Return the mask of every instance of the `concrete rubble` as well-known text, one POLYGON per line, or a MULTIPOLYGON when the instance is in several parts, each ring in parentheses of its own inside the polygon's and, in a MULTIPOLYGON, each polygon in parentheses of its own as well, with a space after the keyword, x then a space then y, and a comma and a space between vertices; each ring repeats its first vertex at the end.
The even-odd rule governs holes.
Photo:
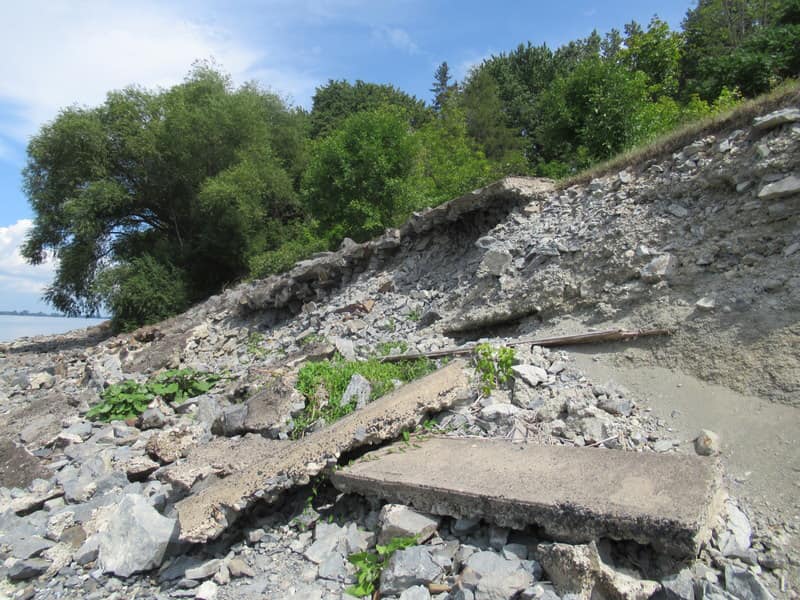
MULTIPOLYGON (((298 368, 337 353, 350 361, 406 352, 431 352, 468 342, 509 343, 525 337, 622 327, 671 329, 672 336, 630 344, 623 358, 633 366, 661 365, 789 406, 800 407, 800 332, 800 187, 800 109, 779 105, 751 123, 734 122, 654 158, 566 187, 541 179, 511 177, 414 216, 402 227, 361 245, 346 239, 339 250, 302 261, 286 274, 235 286, 173 319, 114 337, 105 326, 65 335, 17 340, 0 346, 0 599, 183 598, 343 598, 357 576, 349 557, 408 534, 417 536, 417 544, 394 552, 376 583, 384 598, 455 600, 591 598, 795 598, 800 589, 798 527, 782 505, 758 510, 736 499, 736 481, 725 480, 731 496, 714 513, 706 464, 728 459, 726 441, 704 423, 686 440, 650 411, 648 396, 582 373, 569 352, 519 345, 509 381, 490 391, 482 390, 472 360, 438 361, 438 371, 371 402, 371 382, 350 378, 347 396, 360 408, 337 423, 314 422, 299 440, 294 426, 307 401, 295 388, 298 368), (454 444, 514 447, 497 458, 495 476, 518 477, 514 455, 529 456, 530 469, 544 469, 546 453, 625 458, 614 464, 561 473, 575 490, 602 481, 611 473, 651 464, 641 481, 651 481, 662 464, 681 465, 686 479, 661 477, 665 502, 624 532, 598 529, 565 543, 565 533, 498 517, 502 512, 475 505, 413 507, 406 498, 388 505, 371 493, 341 494, 328 482, 340 467, 376 466, 365 452, 399 439, 398 459, 413 455, 432 433, 454 444), (155 399, 140 420, 90 423, 84 416, 106 386, 128 379, 142 382, 157 373, 180 366, 227 375, 211 391, 177 406, 155 399), (685 506, 705 513, 667 519, 685 506), (711 535, 695 537, 705 518, 711 535)), ((444 464, 433 454, 418 474, 439 465, 442 479, 469 481, 474 474, 464 451, 444 464)), ((585 522, 613 515, 607 498, 585 499, 585 522)), ((554 474, 535 484, 543 493, 554 474)))

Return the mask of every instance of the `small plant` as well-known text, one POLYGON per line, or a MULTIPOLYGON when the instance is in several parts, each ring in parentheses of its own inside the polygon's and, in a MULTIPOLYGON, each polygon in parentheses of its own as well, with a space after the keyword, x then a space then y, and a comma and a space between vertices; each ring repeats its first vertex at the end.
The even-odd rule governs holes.
POLYGON ((515 356, 514 348, 506 347, 495 348, 487 343, 475 346, 475 357, 476 367, 482 383, 481 392, 487 396, 497 387, 508 383, 513 376, 512 368, 515 356))
POLYGON ((94 406, 86 413, 86 417, 92 420, 110 421, 134 418, 141 414, 155 397, 159 396, 168 403, 180 404, 188 399, 205 393, 224 377, 216 374, 196 371, 192 369, 177 369, 162 372, 143 384, 134 380, 124 380, 105 389, 101 395, 102 401, 94 406))
POLYGON ((383 342, 378 344, 376 348, 377 351, 380 356, 387 356, 393 353, 394 350, 397 350, 399 354, 405 353, 408 349, 408 344, 404 341, 390 341, 388 342, 383 342))
POLYGON ((369 380, 371 387, 370 401, 394 389, 395 381, 408 382, 430 373, 435 367, 431 361, 424 359, 394 363, 385 363, 376 358, 365 361, 345 361, 339 354, 332 359, 323 361, 306 363, 298 372, 296 388, 304 395, 306 402, 304 410, 294 418, 294 426, 292 435, 295 439, 301 437, 309 427, 319 419, 323 419, 327 423, 333 422, 353 412, 356 408, 356 398, 342 405, 342 397, 353 375, 357 373, 369 380))
POLYGON ((264 340, 263 334, 256 332, 251 332, 247 341, 247 352, 248 354, 257 358, 264 358, 268 351, 261 345, 264 340))
POLYGON ((323 342, 325 339, 322 335, 315 333, 311 333, 298 342, 302 348, 303 347, 314 344, 323 342))
POLYGON ((414 322, 418 322, 421 320, 422 314, 420 310, 418 309, 414 309, 409 312, 407 316, 410 321, 414 322))
POLYGON ((376 589, 376 585, 383 570, 387 565, 394 552, 416 545, 417 541, 416 537, 395 537, 386 545, 376 545, 376 553, 362 552, 349 555, 348 560, 356 567, 356 584, 345 590, 347 594, 357 597, 372 596, 376 589))

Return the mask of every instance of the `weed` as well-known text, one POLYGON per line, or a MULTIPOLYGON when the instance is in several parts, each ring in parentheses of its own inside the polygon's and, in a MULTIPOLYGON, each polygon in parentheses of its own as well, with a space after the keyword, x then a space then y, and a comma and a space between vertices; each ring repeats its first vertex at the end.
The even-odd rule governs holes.
POLYGON ((377 351, 380 356, 387 356, 393 353, 394 350, 397 350, 399 354, 405 353, 408 349, 408 344, 404 341, 390 341, 388 342, 383 342, 378 344, 376 348, 377 351))
POLYGON ((416 545, 417 541, 416 537, 395 537, 386 545, 376 545, 376 553, 362 552, 353 554, 348 557, 349 562, 356 567, 356 584, 345 590, 347 594, 357 597, 372 596, 376 589, 376 585, 383 570, 387 565, 394 552, 416 545))
POLYGON ((515 356, 514 348, 506 347, 495 348, 487 343, 475 346, 475 357, 476 367, 482 383, 481 390, 484 395, 488 395, 499 386, 507 384, 513 376, 512 368, 515 356))
POLYGON ((257 358, 264 358, 268 351, 261 345, 264 340, 263 334, 256 332, 251 332, 247 341, 247 352, 248 354, 257 358))
POLYGON ((156 396, 161 396, 164 401, 179 404, 189 398, 195 397, 209 391, 223 376, 211 373, 199 372, 192 369, 177 369, 162 372, 145 383, 141 383, 134 380, 124 380, 105 389, 101 395, 102 401, 94 406, 86 413, 86 417, 92 420, 110 421, 134 418, 141 414, 156 396))
POLYGON ((323 342, 326 339, 321 335, 316 333, 312 333, 299 340, 300 347, 303 347, 314 344, 323 342))
POLYGON ((306 363, 298 373, 296 388, 306 397, 306 407, 294 420, 293 438, 301 437, 310 426, 320 418, 327 423, 333 422, 354 411, 356 407, 356 399, 342 405, 342 396, 353 375, 357 373, 368 379, 372 387, 370 401, 375 399, 394 389, 394 381, 408 382, 432 372, 436 367, 430 360, 423 359, 398 363, 384 363, 376 358, 365 361, 345 361, 338 353, 332 360, 306 363))
POLYGON ((419 322, 422 316, 422 311, 418 309, 414 309, 409 312, 407 316, 410 321, 415 322, 419 322))

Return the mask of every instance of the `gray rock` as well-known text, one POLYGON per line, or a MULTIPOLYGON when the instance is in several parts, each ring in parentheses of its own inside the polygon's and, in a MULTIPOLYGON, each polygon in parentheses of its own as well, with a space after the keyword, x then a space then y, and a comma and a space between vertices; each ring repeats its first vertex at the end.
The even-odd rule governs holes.
POLYGON ((11 546, 11 555, 19 559, 25 559, 37 557, 44 551, 54 546, 54 542, 46 539, 38 535, 23 536, 6 536, 0 536, 0 542, 11 546))
POLYGON ((717 546, 724 556, 741 556, 745 554, 750 547, 751 543, 752 530, 748 519, 744 513, 732 502, 728 501, 726 505, 727 518, 725 530, 718 533, 717 546))
POLYGON ((178 530, 177 520, 164 517, 155 510, 143 496, 132 494, 126 494, 110 517, 108 529, 101 536, 99 547, 99 563, 103 572, 110 573, 123 577, 127 577, 136 572, 149 570, 160 565, 163 560, 170 541, 177 538, 178 530))
POLYGON ((753 126, 755 130, 765 131, 776 127, 786 123, 790 123, 800 121, 800 109, 796 108, 784 108, 754 119, 753 126))
POLYGON ((699 435, 694 439, 694 447, 697 454, 704 456, 710 456, 719 454, 721 449, 720 440, 719 436, 715 432, 705 429, 700 431, 699 435))
POLYGON ((399 600, 430 600, 431 596, 427 588, 421 585, 419 586, 414 586, 405 590, 400 596, 399 600))
POLYGON ((248 412, 248 404, 244 403, 240 403, 224 407, 222 412, 220 434, 225 436, 230 437, 240 434, 244 430, 248 412))
POLYGON ((255 576, 255 571, 242 559, 237 557, 230 560, 228 564, 228 568, 230 573, 233 578, 247 577, 251 578, 255 576))
POLYGON ((520 591, 529 587, 534 583, 532 574, 525 569, 521 561, 516 558, 509 560, 493 552, 483 551, 470 556, 462 573, 462 584, 474 591, 475 600, 508 600, 520 591))
POLYGON ((199 580, 201 581, 213 577, 219 570, 223 563, 223 561, 219 559, 211 559, 195 567, 185 569, 184 577, 188 579, 199 580))
POLYGON ((665 600, 694 600, 695 596, 694 589, 694 580, 691 570, 684 569, 678 573, 666 577, 661 580, 662 589, 664 594, 665 600))
POLYGON ((442 576, 443 570, 432 558, 430 548, 423 546, 416 546, 396 551, 391 557, 387 566, 380 575, 380 591, 382 595, 398 594, 410 587, 418 585, 426 585, 442 576))
POLYGON ((512 367, 513 374, 520 378, 531 387, 535 387, 540 384, 548 381, 548 374, 546 370, 538 366, 524 365, 516 365, 512 367))
POLYGON ((490 248, 485 254, 479 266, 478 271, 479 275, 489 275, 499 277, 505 270, 512 261, 512 257, 508 250, 501 248, 490 248))
POLYGON ((149 408, 143 412, 139 418, 139 427, 143 430, 162 428, 166 422, 166 416, 157 408, 149 408))
POLYGON ((640 276, 643 281, 650 283, 658 282, 669 278, 673 273, 677 265, 677 260, 673 255, 667 253, 655 257, 646 265, 640 271, 640 276))
POLYGON ((220 427, 223 414, 222 409, 216 399, 206 395, 201 397, 197 403, 197 410, 195 415, 197 423, 201 424, 208 431, 214 431, 220 427))
POLYGON ((439 519, 416 511, 404 505, 386 504, 381 510, 379 517, 380 532, 378 536, 378 543, 383 545, 388 543, 393 537, 416 537, 417 543, 423 543, 437 531, 439 523, 439 519))
POLYGON ((31 558, 15 562, 8 570, 7 575, 8 579, 12 581, 21 581, 31 579, 44 573, 51 565, 50 561, 39 558, 31 558))
POLYGON ((355 399, 356 405, 360 409, 368 403, 372 390, 370 382, 366 378, 356 372, 351 378, 342 396, 341 405, 345 405, 355 399))
POLYGON ((725 568, 725 588, 727 592, 742 600, 773 600, 773 597, 766 588, 757 578, 753 573, 748 570, 735 567, 728 564, 725 568))
POLYGON ((695 304, 696 308, 701 311, 712 311, 716 307, 716 303, 714 298, 710 297, 701 297, 695 304))
POLYGON ((458 518, 452 522, 450 529, 454 536, 462 536, 467 535, 475 531, 480 526, 480 518, 458 518))
POLYGON ((345 529, 334 523, 319 522, 315 528, 315 542, 303 553, 308 560, 320 565, 329 555, 335 552, 343 553, 344 549, 345 529))
POLYGON ((332 341, 337 351, 347 360, 351 361, 356 359, 355 347, 352 340, 339 337, 334 337, 332 341))
POLYGON ((318 571, 318 577, 329 580, 341 582, 349 580, 353 571, 350 564, 341 553, 334 552, 329 555, 320 563, 318 571))
POLYGON ((218 592, 218 588, 217 584, 212 581, 206 581, 198 587, 196 589, 194 597, 198 600, 215 600, 217 596, 218 592))
POLYGON ((770 200, 798 194, 800 191, 800 177, 794 175, 790 175, 778 181, 764 185, 758 193, 758 198, 764 200, 770 200))
POLYGON ((525 544, 511 543, 505 545, 502 549, 502 555, 507 560, 514 560, 512 559, 525 560, 528 558, 528 550, 525 544))
POLYGON ((100 535, 94 535, 86 540, 73 555, 73 560, 80 565, 85 565, 96 560, 99 552, 100 535))

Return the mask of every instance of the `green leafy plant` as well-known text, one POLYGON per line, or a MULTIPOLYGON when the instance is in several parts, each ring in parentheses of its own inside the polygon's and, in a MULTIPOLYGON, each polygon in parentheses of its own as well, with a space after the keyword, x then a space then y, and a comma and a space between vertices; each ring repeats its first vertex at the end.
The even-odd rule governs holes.
POLYGON ((418 309, 414 309, 409 312, 407 316, 410 321, 414 322, 418 322, 421 320, 422 314, 420 310, 418 309))
POLYGON ((416 537, 394 537, 387 545, 376 545, 376 553, 362 552, 349 555, 348 560, 356 567, 356 584, 345 590, 347 594, 357 597, 371 596, 375 591, 377 583, 383 570, 387 565, 394 552, 416 545, 417 541, 416 537))
POLYGON ((105 389, 101 395, 102 400, 86 413, 86 417, 92 420, 108 421, 123 420, 136 417, 146 410, 147 406, 157 395, 169 403, 180 404, 187 399, 206 393, 216 385, 224 376, 217 374, 197 371, 190 369, 176 369, 161 372, 143 384, 134 380, 124 380, 105 389))
POLYGON ((354 374, 358 373, 368 380, 372 386, 370 400, 373 400, 394 389, 394 381, 408 382, 423 376, 433 371, 435 367, 431 361, 424 359, 394 363, 385 363, 376 358, 365 361, 345 361, 338 353, 333 359, 305 364, 298 373, 296 388, 304 395, 306 402, 304 410, 294 418, 293 437, 300 438, 309 427, 319 419, 323 419, 327 423, 333 422, 353 412, 356 408, 356 399, 342 405, 342 396, 354 374))
POLYGON ((405 353, 408 349, 408 344, 404 341, 390 341, 388 342, 383 342, 378 344, 376 348, 377 351, 380 356, 387 356, 391 354, 396 349, 400 354, 405 353))
POLYGON ((507 384, 513 377, 512 367, 515 359, 515 352, 513 348, 507 347, 494 347, 487 343, 475 346, 475 364, 481 380, 481 390, 484 395, 488 395, 499 386, 507 384))

